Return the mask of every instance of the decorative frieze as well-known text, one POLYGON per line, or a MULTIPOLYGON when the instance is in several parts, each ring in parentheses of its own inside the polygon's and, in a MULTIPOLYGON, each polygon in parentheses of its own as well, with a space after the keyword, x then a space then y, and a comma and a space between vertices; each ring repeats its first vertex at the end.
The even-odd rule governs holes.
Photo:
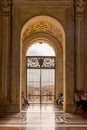
POLYGON ((1 0, 2 10, 3 8, 3 14, 7 16, 11 14, 11 10, 12 0, 1 0))
POLYGON ((23 5, 27 7, 27 6, 32 7, 60 7, 58 6, 65 7, 70 7, 71 5, 71 8, 73 4, 73 0, 14 0, 14 4, 20 6, 18 5, 23 5))
POLYGON ((76 0, 75 2, 76 12, 77 16, 79 14, 83 14, 84 12, 85 7, 86 3, 86 1, 84 0, 76 0))

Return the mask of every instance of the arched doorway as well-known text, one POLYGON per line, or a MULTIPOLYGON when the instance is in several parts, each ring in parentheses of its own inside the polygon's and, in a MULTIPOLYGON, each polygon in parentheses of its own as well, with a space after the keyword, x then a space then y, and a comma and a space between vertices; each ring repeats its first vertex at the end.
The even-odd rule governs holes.
POLYGON ((46 43, 52 47, 55 52, 56 59, 56 63, 55 67, 56 65, 55 80, 56 78, 55 83, 55 92, 56 90, 55 99, 57 99, 59 95, 59 94, 64 92, 64 70, 66 69, 62 68, 66 66, 63 66, 65 59, 64 61, 65 55, 63 55, 63 53, 65 45, 64 42, 65 44, 65 34, 63 29, 59 22, 53 18, 48 16, 38 16, 36 17, 35 17, 28 21, 24 26, 22 30, 21 36, 22 48, 22 87, 23 85, 22 90, 25 91, 26 91, 26 79, 27 81, 26 72, 26 52, 29 46, 30 48, 36 41, 36 43, 39 42, 39 43, 42 42, 46 43))
POLYGON ((52 103, 50 104, 54 103, 55 99, 55 66, 56 62, 55 57, 55 53, 53 49, 54 48, 51 48, 48 44, 41 42, 33 44, 30 48, 28 48, 26 55, 26 62, 27 66, 26 64, 27 70, 27 90, 26 88, 27 97, 30 103, 41 103, 39 104, 46 103, 52 103))

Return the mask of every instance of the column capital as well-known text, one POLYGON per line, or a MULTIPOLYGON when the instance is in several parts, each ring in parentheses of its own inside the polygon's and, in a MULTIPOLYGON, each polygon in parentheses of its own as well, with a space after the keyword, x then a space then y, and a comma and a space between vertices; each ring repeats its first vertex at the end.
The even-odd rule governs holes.
POLYGON ((86 1, 84 0, 75 0, 75 5, 76 11, 76 15, 81 16, 83 15, 86 3, 86 1))
POLYGON ((3 15, 8 16, 11 14, 11 10, 12 0, 1 0, 1 3, 3 11, 3 15))

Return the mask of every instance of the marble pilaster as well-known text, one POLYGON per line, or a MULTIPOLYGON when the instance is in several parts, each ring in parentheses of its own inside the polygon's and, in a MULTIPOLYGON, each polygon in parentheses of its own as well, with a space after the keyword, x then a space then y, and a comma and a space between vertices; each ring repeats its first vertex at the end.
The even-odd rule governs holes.
POLYGON ((75 40, 76 44, 76 88, 81 89, 83 89, 83 37, 84 39, 83 32, 83 16, 86 2, 84 1, 86 0, 76 0, 75 3, 75 12, 76 10, 75 15, 76 29, 76 42, 75 40))
POLYGON ((9 94, 10 88, 10 73, 11 75, 10 70, 10 66, 11 68, 10 63, 10 55, 11 55, 10 53, 11 49, 10 51, 11 47, 10 49, 11 45, 11 12, 12 0, 1 0, 1 3, 3 11, 3 57, 2 61, 3 59, 2 68, 3 66, 2 71, 2 87, 3 85, 2 89, 3 87, 2 91, 3 99, 4 100, 8 102, 10 102, 10 92, 9 94))

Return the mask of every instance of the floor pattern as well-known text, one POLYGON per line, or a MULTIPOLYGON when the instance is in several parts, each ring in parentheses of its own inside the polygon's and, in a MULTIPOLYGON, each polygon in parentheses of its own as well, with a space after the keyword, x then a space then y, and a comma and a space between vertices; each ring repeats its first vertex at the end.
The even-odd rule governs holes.
MULTIPOLYGON (((58 109, 58 106, 50 105, 31 105, 27 108, 26 108, 20 113, 12 115, 0 115, 0 127, 13 127, 14 125, 15 129, 17 127, 21 127, 32 128, 32 129, 33 130, 33 128, 36 128, 39 130, 39 128, 50 128, 50 129, 51 130, 51 128, 63 127, 79 127, 79 128, 83 127, 87 127, 87 116, 77 116, 72 114, 66 113, 65 113, 60 109, 58 109)), ((54 130, 53 128, 52 130, 54 130)))

